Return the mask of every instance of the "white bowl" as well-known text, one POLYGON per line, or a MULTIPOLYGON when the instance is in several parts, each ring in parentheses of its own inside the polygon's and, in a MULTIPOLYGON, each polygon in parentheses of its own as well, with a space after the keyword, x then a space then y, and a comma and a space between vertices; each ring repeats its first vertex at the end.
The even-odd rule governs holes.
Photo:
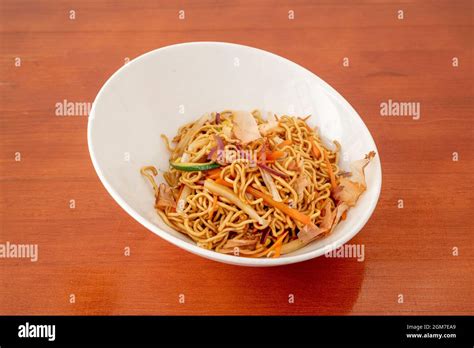
POLYGON ((119 205, 141 224, 162 238, 181 248, 209 259, 231 264, 247 266, 271 266, 289 264, 315 258, 344 244, 358 233, 370 217, 377 203, 381 187, 381 167, 378 155, 366 168, 367 191, 362 195, 356 206, 349 211, 347 219, 339 224, 333 233, 281 258, 255 259, 222 254, 200 248, 192 240, 165 225, 154 210, 154 194, 149 184, 140 174, 140 167, 154 164, 161 172, 168 169, 168 154, 159 135, 163 133, 171 137, 176 134, 178 127, 208 112, 227 109, 272 111, 278 114, 313 115, 308 122, 313 126, 319 126, 322 138, 339 141, 342 146, 342 167, 346 169, 349 162, 360 159, 371 150, 377 151, 373 138, 359 115, 341 95, 313 73, 286 59, 263 50, 235 44, 215 42, 192 42, 164 47, 145 54, 128 63, 113 74, 101 89, 94 102, 88 124, 88 145, 93 164, 102 183, 119 205))

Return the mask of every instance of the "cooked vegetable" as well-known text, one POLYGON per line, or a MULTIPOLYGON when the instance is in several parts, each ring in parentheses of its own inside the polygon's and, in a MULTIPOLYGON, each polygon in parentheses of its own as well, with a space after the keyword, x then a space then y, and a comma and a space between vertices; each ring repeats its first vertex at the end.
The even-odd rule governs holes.
POLYGON ((182 184, 181 184, 177 193, 175 196, 177 202, 178 202, 184 189, 185 186, 186 188, 186 185, 182 184))
POLYGON ((311 183, 309 179, 306 176, 303 170, 301 170, 300 174, 299 174, 297 179, 296 179, 294 184, 294 188, 298 196, 298 202, 300 202, 303 198, 304 191, 306 187, 308 187, 311 183))
POLYGON ((260 168, 260 171, 265 184, 268 189, 272 195, 273 199, 278 202, 282 202, 282 199, 275 184, 271 175, 265 171, 260 168))
POLYGON ((344 211, 341 217, 341 220, 346 220, 347 216, 347 211, 348 210, 344 211))
POLYGON ((282 158, 286 155, 285 152, 281 151, 272 151, 274 152, 267 151, 266 154, 266 160, 271 161, 273 161, 278 160, 282 158))
POLYGON ((186 200, 188 196, 192 191, 191 187, 187 186, 188 185, 183 185, 183 187, 180 193, 177 201, 177 205, 176 210, 178 213, 182 213, 184 209, 185 203, 186 205, 186 200))
POLYGON ((207 157, 208 160, 211 161, 216 162, 217 158, 217 146, 215 147, 213 147, 210 151, 207 157))
POLYGON ((291 161, 288 166, 288 170, 293 171, 298 170, 299 168, 295 160, 291 160, 291 161))
POLYGON ((228 120, 226 119, 225 121, 221 121, 222 127, 222 129, 221 134, 227 138, 227 139, 231 139, 232 137, 233 124, 228 120))
POLYGON ((351 175, 349 178, 345 177, 339 177, 339 185, 336 189, 333 194, 334 198, 340 201, 346 203, 350 207, 355 205, 360 195, 366 190, 366 186, 364 169, 375 155, 375 152, 371 151, 364 159, 353 162, 350 166, 351 168, 351 175))
POLYGON ((307 224, 302 228, 298 234, 298 239, 299 239, 304 243, 308 243, 313 240, 320 235, 328 231, 327 229, 322 229, 312 223, 308 223, 310 224, 307 224))
POLYGON ((289 242, 282 245, 281 254, 287 254, 297 250, 303 247, 309 243, 310 242, 303 242, 299 239, 295 239, 290 241, 289 242))
POLYGON ((161 183, 159 186, 158 194, 157 194, 155 203, 155 207, 159 209, 163 209, 167 207, 171 207, 175 208, 176 207, 176 203, 171 189, 170 189, 168 185, 161 183))
POLYGON ((321 222, 321 228, 323 228, 329 230, 333 225, 335 218, 336 214, 331 210, 331 206, 330 204, 326 204, 323 211, 322 212, 324 213, 323 218, 321 222))
POLYGON ((311 148, 311 150, 316 159, 319 159, 321 157, 321 153, 317 146, 316 145, 314 140, 312 139, 314 138, 310 138, 311 148))
MULTIPOLYGON (((246 192, 247 192, 258 198, 262 198, 264 202, 280 210, 284 213, 296 220, 302 222, 303 224, 307 224, 311 223, 310 217, 290 207, 284 203, 275 201, 272 197, 266 194, 251 187, 247 187, 246 192)), ((234 186, 230 183, 221 179, 216 180, 216 182, 223 185, 230 187, 234 186)))
POLYGON ((275 116, 266 121, 258 109, 251 112, 225 110, 204 115, 197 120, 181 127, 171 143, 166 136, 162 136, 170 153, 170 169, 162 174, 167 184, 156 184, 155 177, 159 172, 153 167, 143 167, 141 173, 152 183, 156 200, 156 211, 168 226, 190 237, 198 246, 218 252, 248 257, 278 257, 298 250, 314 240, 332 232, 346 216, 349 207, 354 205, 366 187, 364 168, 375 154, 370 152, 364 160, 352 163, 350 172, 340 171, 339 164, 342 148, 338 142, 334 141, 335 146, 330 148, 323 144, 316 128, 311 128, 306 122, 309 117, 275 116))
POLYGON ((278 136, 276 135, 272 137, 273 140, 277 146, 283 142, 284 140, 278 136))
POLYGON ((188 145, 194 137, 199 131, 200 128, 210 119, 210 115, 209 114, 205 114, 195 122, 194 123, 192 127, 188 130, 180 140, 174 150, 171 156, 171 160, 173 160, 181 156, 188 145))
POLYGON ((268 172, 273 175, 281 177, 287 177, 288 175, 272 168, 264 164, 260 163, 256 164, 262 169, 268 172))
POLYGON ((174 168, 181 171, 193 172, 194 171, 205 171, 213 169, 221 167, 220 166, 220 164, 212 162, 202 163, 192 163, 170 162, 170 165, 174 168))
POLYGON ((220 177, 220 174, 222 170, 224 167, 220 167, 218 168, 217 168, 206 171, 206 173, 205 173, 207 178, 216 179, 220 177))
POLYGON ((261 235, 260 242, 263 246, 264 245, 267 237, 270 231, 271 230, 267 228, 267 229, 264 230, 261 235))
POLYGON ((276 121, 270 121, 266 123, 260 124, 258 127, 259 131, 262 136, 266 136, 273 132, 273 133, 285 131, 283 130, 285 129, 279 126, 279 122, 275 120, 276 121))
POLYGON ((293 141, 289 139, 285 139, 287 140, 282 141, 279 143, 278 143, 276 147, 280 148, 284 148, 283 147, 292 145, 293 141))
POLYGON ((251 257, 261 257, 267 255, 268 257, 268 253, 275 249, 279 244, 280 246, 286 236, 288 235, 288 232, 286 232, 279 236, 278 238, 272 246, 261 252, 260 253, 251 255, 251 257))
POLYGON ((244 211, 249 217, 257 221, 262 226, 267 224, 267 221, 258 215, 258 214, 251 206, 244 202, 232 191, 226 187, 219 184, 211 180, 207 179, 204 183, 204 187, 214 194, 221 196, 227 199, 244 211))
POLYGON ((276 240, 273 246, 275 251, 275 252, 272 257, 275 258, 276 258, 280 257, 281 253, 282 246, 284 238, 285 238, 288 233, 287 231, 285 234, 276 240))
POLYGON ((225 147, 224 143, 221 137, 217 135, 214 136, 217 146, 217 151, 216 162, 222 165, 226 165, 225 147))
POLYGON ((298 239, 289 242, 283 245, 281 253, 283 254, 287 254, 297 250, 305 246, 318 237, 328 232, 331 232, 337 224, 336 219, 337 211, 331 212, 331 208, 329 204, 325 208, 325 215, 321 224, 319 227, 311 223, 304 226, 302 230, 298 234, 298 239))
POLYGON ((234 126, 233 129, 235 137, 240 140, 245 144, 250 142, 261 138, 257 123, 254 117, 251 113, 243 111, 233 111, 233 122, 234 126))
POLYGON ((347 211, 349 208, 349 206, 345 203, 341 203, 336 207, 335 214, 336 215, 333 223, 331 227, 330 233, 332 233, 332 232, 339 222, 340 220, 347 211))

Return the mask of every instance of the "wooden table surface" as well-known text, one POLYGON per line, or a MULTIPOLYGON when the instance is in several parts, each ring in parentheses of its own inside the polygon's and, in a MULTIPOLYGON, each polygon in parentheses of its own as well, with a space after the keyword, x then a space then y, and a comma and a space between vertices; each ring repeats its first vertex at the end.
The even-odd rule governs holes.
POLYGON ((473 1, 302 1, 131 1, 127 4, 110 1, 0 1, 1 46, 0 62, 1 162, 1 218, 0 243, 37 244, 40 252, 37 263, 28 259, 0 258, 0 314, 57 314, 61 315, 136 314, 178 315, 183 314, 313 315, 356 314, 473 314, 473 155, 473 1), (377 143, 383 171, 383 186, 377 209, 362 231, 349 244, 365 245, 365 261, 322 257, 298 264, 273 268, 243 268, 206 260, 175 247, 145 229, 117 205, 102 186, 92 166, 86 142, 87 116, 61 117, 55 115, 57 102, 92 102, 104 81, 126 61, 158 47, 189 41, 225 41, 254 46, 282 55, 310 69, 338 90, 361 115, 377 143), (380 116, 380 103, 390 100, 421 103, 421 118, 380 116), (348 58, 350 66, 344 66, 344 57, 348 58))

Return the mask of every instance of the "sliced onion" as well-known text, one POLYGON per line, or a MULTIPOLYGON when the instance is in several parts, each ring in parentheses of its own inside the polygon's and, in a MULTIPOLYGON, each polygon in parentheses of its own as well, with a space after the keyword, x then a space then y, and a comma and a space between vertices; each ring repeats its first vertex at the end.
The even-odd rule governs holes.
POLYGON ((346 204, 344 203, 337 205, 335 212, 335 217, 334 222, 331 228, 330 233, 332 232, 339 222, 344 212, 348 210, 349 208, 350 207, 346 204))
POLYGON ((335 211, 331 211, 331 206, 330 204, 326 204, 324 208, 324 214, 323 218, 321 222, 321 228, 324 228, 329 230, 332 228, 336 216, 335 211))
POLYGON ((186 185, 183 189, 181 193, 180 197, 178 197, 178 201, 176 209, 177 213, 183 213, 187 197, 192 191, 192 190, 190 187, 186 185))
POLYGON ((332 211, 331 212, 331 208, 329 204, 326 205, 325 210, 325 214, 323 218, 320 226, 322 229, 329 230, 330 234, 333 231, 339 222, 344 212, 348 210, 349 206, 345 203, 344 202, 340 204, 332 211))
POLYGON ((265 170, 271 174, 277 176, 284 178, 288 176, 287 174, 283 173, 272 168, 264 164, 259 163, 258 165, 260 168, 265 170))
POLYGON ((268 235, 269 235, 270 229, 269 230, 268 228, 264 230, 261 236, 260 241, 261 244, 264 244, 268 235))
POLYGON ((282 199, 275 184, 271 175, 263 170, 261 167, 260 170, 263 179, 268 189, 272 196, 275 201, 280 202, 282 201, 282 199))
POLYGON ((217 147, 213 147, 210 151, 207 157, 208 160, 215 160, 216 158, 215 159, 216 155, 215 157, 217 151, 217 147))
POLYGON ((310 242, 303 242, 299 239, 295 239, 291 241, 282 245, 281 252, 282 256, 284 254, 287 254, 297 250, 308 244, 310 242))
POLYGON ((322 229, 311 223, 311 224, 306 225, 299 231, 298 236, 297 234, 299 241, 300 239, 302 243, 308 243, 313 240, 317 237, 324 233, 328 231, 327 229, 322 229))
POLYGON ((244 111, 233 111, 233 122, 234 126, 233 129, 235 137, 240 140, 245 144, 250 142, 262 138, 258 128, 258 125, 254 117, 250 112, 244 111))
POLYGON ((334 198, 341 202, 345 203, 349 206, 354 206, 356 203, 359 197, 366 189, 366 185, 364 169, 375 155, 375 152, 372 151, 363 159, 351 163, 351 176, 349 177, 343 176, 339 178, 339 186, 335 190, 333 194, 334 198))
POLYGON ((215 141, 216 139, 217 149, 219 151, 224 151, 225 147, 224 148, 224 143, 221 137, 217 135, 214 135, 215 141))

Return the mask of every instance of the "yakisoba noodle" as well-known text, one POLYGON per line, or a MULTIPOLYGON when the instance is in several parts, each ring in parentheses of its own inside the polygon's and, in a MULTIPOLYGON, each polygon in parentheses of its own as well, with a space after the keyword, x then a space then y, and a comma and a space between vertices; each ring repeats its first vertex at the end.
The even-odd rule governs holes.
POLYGON ((201 247, 223 253, 249 257, 278 257, 303 247, 313 240, 331 232, 366 188, 364 169, 375 153, 371 152, 364 159, 352 163, 350 173, 341 171, 338 165, 341 147, 336 140, 331 148, 324 145, 316 129, 311 128, 306 122, 309 117, 274 116, 265 121, 259 112, 225 111, 206 115, 180 128, 171 143, 166 137, 162 136, 170 153, 170 169, 163 173, 166 183, 156 184, 154 178, 158 173, 155 167, 143 167, 141 171, 152 183, 156 196, 155 209, 166 224, 189 237, 201 247))

